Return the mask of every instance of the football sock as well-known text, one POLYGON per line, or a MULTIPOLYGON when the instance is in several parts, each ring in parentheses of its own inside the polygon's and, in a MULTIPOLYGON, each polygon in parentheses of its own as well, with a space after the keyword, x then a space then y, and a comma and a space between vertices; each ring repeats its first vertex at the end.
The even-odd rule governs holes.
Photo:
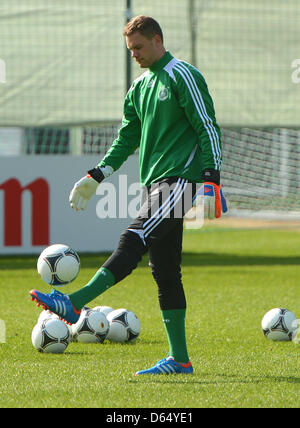
POLYGON ((186 340, 185 327, 185 319, 186 309, 173 309, 171 310, 163 310, 161 311, 164 324, 168 339, 169 345, 169 356, 172 356, 177 362, 184 363, 189 363, 189 358, 187 348, 186 340))
POLYGON ((114 276, 108 269, 101 267, 90 281, 84 287, 77 291, 69 295, 70 300, 74 307, 79 310, 89 302, 91 301, 115 284, 115 280, 114 276))

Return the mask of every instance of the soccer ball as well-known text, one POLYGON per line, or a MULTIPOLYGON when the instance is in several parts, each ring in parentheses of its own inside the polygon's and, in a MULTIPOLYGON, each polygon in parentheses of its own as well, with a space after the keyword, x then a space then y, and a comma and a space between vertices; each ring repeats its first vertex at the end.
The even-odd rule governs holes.
POLYGON ((105 316, 109 315, 107 314, 113 311, 114 309, 108 306, 97 306, 92 309, 94 310, 104 313, 105 316))
POLYGON ((82 343, 103 343, 107 336, 109 328, 109 324, 104 313, 90 309, 86 310, 82 310, 80 317, 76 324, 72 324, 73 340, 82 343))
MULTIPOLYGON (((60 319, 58 315, 55 314, 48 310, 43 310, 40 314, 38 319, 37 324, 41 324, 45 321, 51 319, 60 319)), ((72 341, 73 337, 72 329, 71 325, 67 324, 66 325, 69 330, 70 336, 70 341, 72 341)))
POLYGON ((37 266, 38 273, 45 282, 53 286, 61 286, 72 282, 78 275, 80 268, 80 260, 78 254, 72 249, 66 245, 60 244, 56 244, 48 247, 42 252, 38 259, 37 266))
POLYGON ((59 354, 64 352, 68 345, 70 341, 70 337, 69 330, 65 323, 59 319, 54 319, 50 318, 45 320, 41 323, 38 323, 33 329, 31 338, 34 348, 41 352, 46 353, 52 353, 59 354))
POLYGON ((274 341, 291 341, 297 333, 298 326, 298 322, 296 316, 290 311, 286 309, 282 308, 274 308, 266 313, 263 318, 261 324, 263 333, 267 339, 274 341))
POLYGON ((110 341, 117 342, 131 342, 137 339, 140 333, 141 329, 140 321, 136 315, 132 312, 126 309, 122 308, 111 312, 107 315, 107 319, 109 323, 109 331, 107 337, 110 341))

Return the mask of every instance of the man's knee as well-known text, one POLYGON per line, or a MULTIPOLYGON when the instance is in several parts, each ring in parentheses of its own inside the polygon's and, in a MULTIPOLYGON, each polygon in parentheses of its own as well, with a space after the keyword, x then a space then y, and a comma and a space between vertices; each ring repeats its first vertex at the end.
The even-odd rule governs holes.
POLYGON ((142 241, 138 234, 131 231, 125 230, 120 237, 119 244, 117 248, 103 266, 111 271, 114 275, 116 279, 116 283, 120 281, 132 272, 137 266, 137 265, 141 260, 143 255, 147 252, 147 248, 142 241))
POLYGON ((175 282, 181 281, 181 269, 180 265, 173 263, 169 261, 166 263, 161 262, 157 263, 154 263, 150 261, 149 266, 151 267, 152 273, 153 276, 156 282, 172 280, 170 281, 175 282))

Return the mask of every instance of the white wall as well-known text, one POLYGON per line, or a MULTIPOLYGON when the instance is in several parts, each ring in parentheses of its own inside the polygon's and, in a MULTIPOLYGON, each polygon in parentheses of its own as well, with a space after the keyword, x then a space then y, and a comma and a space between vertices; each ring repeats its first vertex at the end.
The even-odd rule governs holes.
POLYGON ((22 154, 24 139, 24 133, 25 133, 23 128, 0 128, 0 156, 7 155, 11 156, 14 155, 18 155, 22 154))
MULTIPOLYGON (((85 175, 87 170, 95 166, 100 160, 98 156, 78 156, 57 155, 53 156, 34 156, 0 157, 0 254, 37 254, 48 245, 56 243, 64 243, 69 245, 79 252, 93 252, 112 251, 118 243, 120 235, 131 221, 131 217, 101 219, 97 216, 96 209, 102 196, 95 195, 90 202, 88 209, 83 212, 75 212, 69 205, 69 194, 75 182, 85 175), (47 211, 49 212, 49 241, 47 237, 47 211), (18 218, 21 218, 21 230, 18 229, 18 218), (32 210, 32 203, 36 204, 35 211, 32 210), (49 211, 47 208, 47 200, 49 204, 49 211)), ((126 175, 128 186, 133 183, 139 182, 138 165, 138 155, 132 155, 119 170, 103 182, 102 186, 110 183, 114 184, 117 192, 117 199, 127 197, 125 186, 119 195, 120 177, 126 175)), ((137 196, 128 196, 128 203, 132 199, 137 196)))

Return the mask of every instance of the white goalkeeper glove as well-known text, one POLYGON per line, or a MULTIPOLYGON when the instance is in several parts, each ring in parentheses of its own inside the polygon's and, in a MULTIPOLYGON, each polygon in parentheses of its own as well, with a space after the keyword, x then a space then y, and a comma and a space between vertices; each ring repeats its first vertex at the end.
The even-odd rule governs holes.
POLYGON ((87 175, 76 182, 71 192, 70 191, 69 201, 72 208, 77 211, 86 209, 91 198, 95 193, 98 186, 105 178, 113 173, 113 169, 108 166, 104 168, 97 167, 89 171, 87 175))
POLYGON ((70 204, 73 209, 77 211, 82 210, 86 210, 89 201, 95 192, 99 184, 98 182, 89 175, 87 175, 76 182, 70 194, 69 199, 70 204))
POLYGON ((220 184, 220 175, 219 171, 208 169, 204 171, 202 176, 205 181, 199 189, 194 197, 193 201, 195 206, 202 206, 204 210, 204 218, 213 219, 220 218, 222 213, 226 213, 228 211, 227 202, 222 191, 220 184))
POLYGON ((224 214, 228 211, 227 204, 226 200, 222 191, 221 187, 211 182, 205 182, 200 188, 196 194, 194 198, 196 206, 202 205, 204 210, 204 218, 213 219, 220 218, 222 213, 224 214))

